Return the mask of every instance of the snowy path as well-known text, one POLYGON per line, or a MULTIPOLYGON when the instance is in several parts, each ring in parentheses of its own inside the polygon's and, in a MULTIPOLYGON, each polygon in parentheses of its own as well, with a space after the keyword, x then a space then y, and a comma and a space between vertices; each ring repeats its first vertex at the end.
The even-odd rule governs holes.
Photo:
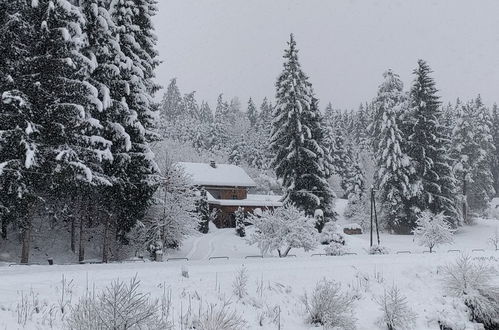
POLYGON ((212 232, 204 235, 202 235, 196 238, 190 251, 186 256, 189 260, 207 260, 211 255, 212 257, 215 250, 215 242, 220 240, 221 237, 224 236, 224 231, 216 229, 215 230, 211 229, 212 232))

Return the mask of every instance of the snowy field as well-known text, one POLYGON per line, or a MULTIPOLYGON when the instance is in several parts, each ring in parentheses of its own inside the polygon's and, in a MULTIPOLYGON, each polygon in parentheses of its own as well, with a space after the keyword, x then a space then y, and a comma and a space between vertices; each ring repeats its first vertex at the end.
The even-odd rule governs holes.
POLYGON ((77 265, 59 265, 9 266, 5 263, 0 266, 0 329, 56 329, 63 328, 66 315, 82 296, 89 293, 98 293, 116 279, 128 281, 135 276, 141 281, 140 291, 151 294, 154 299, 168 298, 170 309, 169 320, 174 329, 185 329, 180 320, 191 324, 212 304, 219 306, 226 304, 228 310, 236 311, 244 320, 246 329, 311 329, 306 322, 305 308, 302 302, 303 295, 312 291, 318 281, 325 279, 339 281, 343 290, 355 296, 356 325, 358 329, 380 329, 376 322, 381 314, 376 301, 386 288, 396 285, 407 298, 409 304, 417 315, 416 329, 439 329, 438 320, 446 320, 454 325, 454 329, 474 329, 453 299, 445 296, 442 280, 442 267, 452 263, 462 253, 468 254, 474 261, 483 262, 499 270, 499 251, 493 251, 488 241, 499 222, 492 220, 479 220, 476 225, 463 227, 455 234, 455 244, 438 247, 435 254, 422 253, 425 249, 415 244, 410 236, 381 235, 381 244, 391 249, 389 255, 368 255, 369 238, 367 234, 346 237, 348 250, 354 254, 337 257, 311 255, 324 252, 322 246, 311 252, 291 250, 290 254, 295 255, 284 259, 268 256, 264 258, 244 258, 260 254, 256 246, 248 246, 245 240, 236 236, 233 229, 212 229, 209 234, 188 238, 181 250, 169 254, 168 258, 186 258, 190 260, 172 260, 161 263, 148 262, 77 265), (233 295, 233 283, 238 272, 243 266, 247 269, 248 280, 247 293, 242 299, 233 295), (228 259, 208 259, 211 257, 228 257, 228 259), (182 272, 188 273, 188 277, 182 276, 182 272))

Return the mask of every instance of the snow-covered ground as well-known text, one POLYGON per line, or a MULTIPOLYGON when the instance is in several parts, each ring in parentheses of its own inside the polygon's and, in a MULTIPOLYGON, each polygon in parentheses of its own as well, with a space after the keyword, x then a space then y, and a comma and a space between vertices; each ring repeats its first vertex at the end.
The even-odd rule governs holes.
POLYGON ((355 309, 357 329, 377 329, 376 321, 381 313, 375 301, 386 288, 396 284, 406 296, 411 307, 417 314, 417 329, 439 329, 437 321, 444 318, 456 322, 456 329, 473 329, 464 314, 460 314, 455 311, 452 298, 446 297, 441 279, 442 267, 454 261, 460 253, 447 250, 459 250, 470 255, 475 260, 487 263, 499 270, 499 251, 493 251, 487 241, 499 224, 497 220, 479 220, 476 225, 463 227, 455 234, 455 244, 437 247, 437 253, 431 254, 421 252, 426 249, 413 242, 413 237, 381 234, 381 244, 392 251, 389 255, 368 255, 369 235, 347 236, 347 248, 354 254, 338 257, 311 256, 324 250, 322 245, 315 251, 290 250, 294 256, 282 259, 270 256, 263 258, 244 258, 249 255, 260 255, 258 247, 246 245, 245 240, 236 236, 233 229, 221 229, 211 228, 210 233, 189 238, 180 250, 168 254, 167 258, 184 257, 190 260, 172 260, 161 263, 146 262, 84 265, 68 265, 0 266, 0 329, 58 329, 64 327, 59 305, 67 303, 66 312, 88 289, 97 292, 117 278, 127 281, 136 275, 141 281, 141 291, 151 293, 152 298, 161 298, 165 289, 171 292, 173 310, 171 319, 180 330, 179 319, 191 312, 193 318, 210 303, 221 304, 230 299, 230 308, 240 314, 246 322, 246 329, 277 329, 277 321, 283 329, 308 329, 313 327, 305 323, 305 313, 302 301, 303 294, 311 291, 319 280, 328 279, 340 282, 343 288, 356 295, 355 309), (233 294, 233 282, 237 272, 244 265, 249 276, 247 297, 238 300, 233 294), (28 316, 19 314, 18 305, 29 311, 28 316), (188 270, 189 278, 181 276, 182 270, 188 270), (61 295, 63 282, 66 288, 64 300, 61 295), (397 253, 399 251, 411 251, 411 254, 397 253), (208 259, 222 256, 230 259, 208 259), (23 304, 22 297, 27 298, 23 304))

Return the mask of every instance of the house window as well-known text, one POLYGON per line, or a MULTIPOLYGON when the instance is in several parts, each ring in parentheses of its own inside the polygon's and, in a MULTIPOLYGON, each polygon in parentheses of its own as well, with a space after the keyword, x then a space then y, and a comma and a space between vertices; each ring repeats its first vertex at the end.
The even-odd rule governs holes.
POLYGON ((237 194, 233 194, 232 197, 233 200, 237 200, 238 198, 237 194))

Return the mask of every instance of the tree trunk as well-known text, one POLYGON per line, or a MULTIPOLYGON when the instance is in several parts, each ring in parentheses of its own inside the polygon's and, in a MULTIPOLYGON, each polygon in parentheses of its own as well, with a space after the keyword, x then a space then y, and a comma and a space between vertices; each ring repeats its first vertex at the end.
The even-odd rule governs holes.
POLYGON ((22 243, 21 260, 21 264, 28 264, 29 260, 30 249, 31 233, 31 225, 32 225, 31 221, 32 221, 30 216, 29 219, 26 219, 26 226, 23 231, 22 234, 22 243))
POLYGON ((107 215, 104 229, 103 244, 103 251, 102 262, 104 263, 108 263, 108 259, 109 241, 108 235, 109 229, 109 225, 110 221, 109 220, 109 215, 108 217, 107 215))
POLYGON ((4 218, 2 221, 1 232, 1 236, 4 240, 7 239, 7 222, 4 218))
POLYGON ((279 257, 285 258, 285 256, 286 258, 291 249, 291 247, 289 247, 287 248, 286 249, 282 255, 281 254, 281 253, 278 249, 279 253, 279 257))
POLYGON ((468 223, 468 216, 467 211, 468 213, 467 206, 467 185, 466 174, 464 174, 463 181, 463 202, 462 206, 463 220, 465 224, 468 223))
POLYGON ((79 237, 79 251, 78 260, 81 264, 83 262, 85 257, 84 254, 85 253, 84 248, 84 217, 82 216, 80 216, 80 221, 79 226, 80 224, 79 237))
POLYGON ((71 246, 71 250, 74 254, 76 251, 76 232, 75 234, 76 229, 75 218, 73 214, 71 217, 71 243, 70 241, 71 246))

